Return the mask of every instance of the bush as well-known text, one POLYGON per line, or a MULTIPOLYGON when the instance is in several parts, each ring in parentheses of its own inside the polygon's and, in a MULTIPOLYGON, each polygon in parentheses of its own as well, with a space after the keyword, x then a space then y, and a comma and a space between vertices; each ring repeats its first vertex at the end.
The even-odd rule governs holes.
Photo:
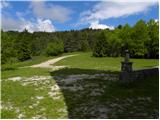
POLYGON ((89 50, 89 45, 87 40, 83 40, 81 44, 81 51, 85 52, 89 50))
POLYGON ((106 33, 102 32, 98 35, 97 41, 96 39, 93 50, 93 56, 98 57, 103 57, 107 56, 107 47, 108 45, 105 34, 106 33))
POLYGON ((61 53, 63 53, 64 49, 64 47, 63 42, 51 42, 53 43, 48 43, 46 50, 46 55, 51 56, 56 56, 60 54, 61 53))
POLYGON ((19 61, 24 61, 30 59, 31 59, 31 52, 27 46, 26 45, 22 45, 18 48, 17 53, 17 57, 19 61))

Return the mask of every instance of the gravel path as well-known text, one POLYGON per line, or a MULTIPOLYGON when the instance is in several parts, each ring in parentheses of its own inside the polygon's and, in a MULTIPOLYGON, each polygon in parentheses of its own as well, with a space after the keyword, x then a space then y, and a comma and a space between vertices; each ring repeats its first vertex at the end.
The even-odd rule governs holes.
POLYGON ((57 69, 67 67, 65 66, 53 66, 53 64, 63 59, 74 56, 79 55, 77 54, 73 55, 68 55, 56 58, 48 60, 48 61, 43 62, 39 64, 36 64, 29 67, 38 68, 36 67, 43 68, 50 68, 57 69))

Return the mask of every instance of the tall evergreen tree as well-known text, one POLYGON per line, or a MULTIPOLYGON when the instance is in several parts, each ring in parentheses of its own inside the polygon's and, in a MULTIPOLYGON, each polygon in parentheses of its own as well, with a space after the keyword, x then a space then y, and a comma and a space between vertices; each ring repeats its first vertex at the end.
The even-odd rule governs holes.
POLYGON ((107 47, 108 44, 106 38, 106 36, 105 31, 102 31, 98 36, 98 38, 95 42, 94 48, 93 51, 93 56, 100 57, 108 56, 107 55, 107 51, 108 45, 107 47))
POLYGON ((20 34, 19 34, 16 41, 17 43, 15 47, 17 52, 17 56, 18 60, 23 61, 27 60, 31 58, 31 52, 29 44, 30 46, 30 36, 31 38, 30 34, 31 35, 26 29, 20 34))

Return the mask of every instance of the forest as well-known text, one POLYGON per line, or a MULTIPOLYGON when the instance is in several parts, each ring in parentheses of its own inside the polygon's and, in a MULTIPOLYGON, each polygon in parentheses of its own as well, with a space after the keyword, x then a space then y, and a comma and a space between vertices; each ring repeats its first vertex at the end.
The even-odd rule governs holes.
POLYGON ((124 50, 128 49, 132 58, 138 58, 157 59, 159 56, 159 24, 155 20, 151 19, 147 22, 141 20, 137 21, 137 22, 133 27, 128 24, 123 25, 119 25, 113 30, 106 29, 104 30, 96 30, 85 28, 87 29, 77 30, 64 31, 50 32, 37 32, 29 33, 26 29, 22 32, 14 31, 5 31, 1 30, 1 62, 2 64, 18 62, 19 61, 24 61, 30 59, 34 56, 46 55, 49 56, 55 56, 65 52, 86 51, 92 51, 92 56, 97 57, 103 57, 107 56, 112 57, 116 57, 123 56, 124 50))

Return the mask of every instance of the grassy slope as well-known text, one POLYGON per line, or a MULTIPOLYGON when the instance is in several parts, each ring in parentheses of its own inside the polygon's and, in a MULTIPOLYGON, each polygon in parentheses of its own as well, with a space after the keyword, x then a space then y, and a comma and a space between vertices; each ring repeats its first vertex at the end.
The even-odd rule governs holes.
MULTIPOLYGON (((90 53, 81 53, 77 56, 76 56, 69 58, 64 59, 56 63, 55 65, 64 65, 74 68, 92 69, 101 70, 107 70, 116 71, 120 71, 121 63, 122 60, 123 62, 123 58, 119 57, 106 57, 100 58, 92 57, 92 54, 90 53)), ((131 59, 130 61, 134 62, 133 63, 133 69, 147 68, 151 67, 158 66, 158 60, 154 59, 131 59)))
MULTIPOLYGON (((47 56, 33 56, 32 59, 22 62, 20 62, 9 64, 11 63, 7 64, 3 64, 2 66, 2 70, 5 69, 3 70, 7 69, 11 69, 11 70, 19 67, 30 66, 31 65, 40 63, 50 59, 56 58, 64 55, 68 55, 72 54, 74 53, 62 53, 64 54, 62 54, 58 56, 49 57, 47 56)), ((74 54, 79 53, 77 52, 73 52, 75 53, 74 54)))
POLYGON ((79 53, 77 52, 73 53, 65 53, 55 57, 39 56, 34 57, 30 60, 22 62, 19 62, 11 64, 4 64, 0 67, 2 67, 2 71, 1 75, 2 74, 1 78, 4 78, 2 79, 6 78, 18 76, 25 76, 27 77, 35 75, 49 75, 49 69, 35 68, 19 68, 21 67, 30 66, 35 64, 39 64, 40 63, 48 60, 51 59, 66 55, 75 54, 79 53))
MULTIPOLYGON (((91 56, 91 53, 80 53, 76 52, 74 53, 69 53, 60 55, 60 56, 65 55, 72 54, 78 54, 80 55, 64 59, 56 63, 55 65, 63 65, 71 67, 77 69, 74 69, 71 71, 81 73, 81 70, 80 70, 76 68, 85 69, 90 69, 101 70, 120 71, 121 61, 124 59, 120 57, 114 58, 110 57, 100 58, 96 58, 91 56)), ((13 64, 8 64, 2 65, 2 78, 5 78, 19 76, 25 76, 42 75, 49 75, 49 69, 33 68, 18 68, 20 67, 29 66, 31 65, 40 63, 49 59, 55 58, 57 57, 52 57, 38 56, 39 57, 35 57, 31 60, 26 61, 13 64)), ((156 66, 158 66, 158 60, 146 59, 132 59, 130 60, 134 62, 133 64, 133 68, 135 69, 146 68, 156 66)), ((86 71, 88 74, 87 70, 86 71)), ((89 72, 91 72, 90 70, 89 72)))
POLYGON ((8 70, 2 71, 1 75, 2 73, 1 77, 2 79, 6 79, 7 78, 20 76, 21 77, 25 77, 23 76, 28 77, 35 75, 49 75, 49 69, 35 68, 17 68, 13 70, 8 70))
POLYGON ((2 71, 4 68, 4 70, 8 68, 9 69, 14 69, 19 67, 30 66, 31 65, 40 63, 49 59, 55 58, 54 57, 40 56, 35 56, 33 57, 32 58, 32 59, 22 62, 20 62, 9 64, 3 64, 2 67, 2 71))
POLYGON ((38 56, 36 57, 34 57, 30 60, 22 62, 19 62, 11 64, 6 64, 2 65, 2 71, 1 75, 2 74, 1 78, 4 78, 2 79, 6 78, 20 76, 28 76, 39 75, 44 74, 42 75, 48 75, 47 72, 48 74, 48 70, 47 69, 31 68, 21 68, 19 67, 29 66, 31 65, 40 63, 49 59, 55 58, 54 57, 38 56))
MULTIPOLYGON (((145 112, 149 115, 153 114, 153 110, 158 109, 158 76, 151 76, 151 77, 138 82, 129 87, 125 87, 121 86, 118 82, 107 81, 102 79, 84 80, 80 85, 94 83, 98 85, 106 85, 105 93, 101 96, 97 97, 98 96, 92 97, 88 96, 89 93, 95 89, 93 88, 87 89, 86 88, 84 92, 80 91, 76 92, 72 92, 64 90, 61 90, 62 96, 61 100, 55 101, 46 95, 49 90, 49 86, 59 82, 55 79, 49 80, 51 84, 42 85, 44 84, 39 84, 36 87, 32 85, 27 86, 23 86, 18 82, 8 81, 3 79, 16 76, 25 76, 27 77, 35 75, 50 75, 54 76, 55 75, 59 76, 64 74, 67 75, 73 74, 92 73, 101 73, 100 69, 101 70, 108 70, 115 71, 119 70, 120 65, 120 61, 122 61, 122 58, 94 58, 90 56, 90 53, 78 53, 81 55, 65 59, 55 64, 58 65, 68 65, 74 68, 70 68, 56 71, 50 73, 49 69, 29 68, 23 68, 19 69, 16 67, 21 67, 39 63, 50 58, 41 58, 35 59, 31 62, 27 61, 27 62, 18 63, 18 65, 15 65, 14 69, 2 71, 2 101, 6 103, 10 102, 16 107, 18 107, 21 111, 26 113, 27 117, 25 118, 30 118, 36 114, 40 114, 45 113, 47 118, 66 118, 70 117, 75 118, 91 118, 91 116, 80 116, 83 114, 74 111, 83 103, 91 103, 96 100, 102 104, 107 102, 115 104, 115 103, 121 105, 122 108, 124 108, 123 112, 120 115, 118 111, 116 111, 120 109, 118 108, 113 109, 109 116, 111 118, 148 118, 148 116, 144 116, 137 114, 140 113, 145 112), (41 100, 39 105, 33 109, 29 109, 28 106, 36 102, 36 100, 31 100, 31 98, 36 96, 45 96, 45 99, 41 100), (136 99, 140 97, 147 97, 151 98, 151 101, 141 101, 136 99), (68 106, 67 113, 59 113, 57 110, 66 108, 64 107, 68 106), (133 99, 132 103, 127 106, 124 106, 129 102, 125 103, 125 101, 128 98, 133 99), (41 108, 46 108, 45 112, 40 111, 41 108), (35 89, 44 87, 38 91, 35 89), (139 109, 134 109, 133 106, 137 107, 139 109), (116 101, 117 98, 120 101, 116 101), (130 114, 131 111, 134 114, 130 114)), ((158 65, 158 60, 133 59, 134 63, 134 68, 143 68, 150 67, 158 65)), ((2 118, 17 118, 17 113, 13 110, 2 110, 2 118)), ((59 85, 60 88, 64 86, 59 85)), ((91 105, 94 106, 95 104, 91 105)))

